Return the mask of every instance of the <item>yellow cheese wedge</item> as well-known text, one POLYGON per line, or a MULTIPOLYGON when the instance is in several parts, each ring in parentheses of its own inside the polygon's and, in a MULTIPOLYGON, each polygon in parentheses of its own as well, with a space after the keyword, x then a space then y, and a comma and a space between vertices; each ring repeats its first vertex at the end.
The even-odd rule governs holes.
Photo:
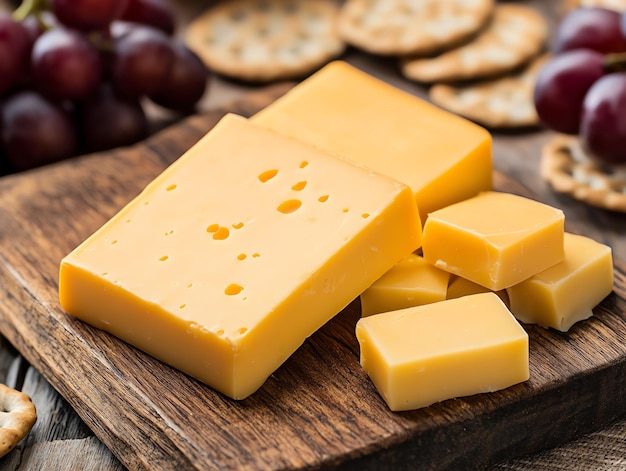
POLYGON ((442 269, 496 291, 510 287, 562 261, 564 257, 564 215, 561 210, 533 200, 512 194, 490 191, 430 214, 424 228, 422 251, 426 261, 442 269))
POLYGON ((415 192, 422 220, 432 211, 473 196, 492 187, 491 136, 486 130, 473 123, 443 110, 377 79, 341 61, 335 61, 326 66, 251 118, 256 123, 361 163, 374 170, 404 182, 415 192))
MULTIPOLYGON (((457 276, 451 276, 446 295, 446 299, 453 299, 469 295, 490 292, 494 292, 487 288, 464 278, 457 276)), ((500 290, 495 292, 508 307, 509 301, 506 290, 500 290)))
POLYGON ((584 236, 565 233, 565 259, 560 263, 507 290, 510 300, 511 311, 521 322, 538 324, 544 327, 550 327, 563 332, 568 331, 576 322, 592 317, 593 309, 613 290, 614 274, 611 248, 584 236))
POLYGON ((528 336, 497 295, 491 293, 482 293, 411 308, 394 311, 362 318, 357 322, 356 333, 360 346, 360 362, 391 410, 396 411, 415 409, 448 399, 499 390, 527 380, 529 376, 529 351, 528 336))
POLYGON ((106 224, 61 261, 59 291, 61 305, 70 314, 115 335, 237 400, 252 394, 313 332, 334 316, 405 255, 419 247, 420 221, 412 191, 405 185, 249 123, 242 117, 229 115, 106 224))
POLYGON ((415 254, 411 254, 400 261, 367 289, 360 297, 362 315, 365 316, 445 300, 447 291, 449 274, 425 262, 423 258, 415 254))

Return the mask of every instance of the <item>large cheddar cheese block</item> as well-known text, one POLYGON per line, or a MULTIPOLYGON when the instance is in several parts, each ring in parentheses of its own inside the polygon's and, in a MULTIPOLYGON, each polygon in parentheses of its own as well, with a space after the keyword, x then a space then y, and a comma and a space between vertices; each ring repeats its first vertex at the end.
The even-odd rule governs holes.
POLYGON ((404 182, 414 190, 423 222, 429 212, 473 196, 492 187, 491 136, 485 129, 379 80, 342 61, 335 61, 323 68, 251 118, 256 123, 361 163, 377 171, 404 182))
POLYGON ((253 393, 306 339, 398 261, 420 245, 421 225, 413 193, 406 185, 345 160, 332 157, 312 147, 254 125, 239 116, 227 115, 216 127, 144 189, 134 200, 61 261, 59 288, 61 305, 68 313, 109 332, 238 400, 253 393))

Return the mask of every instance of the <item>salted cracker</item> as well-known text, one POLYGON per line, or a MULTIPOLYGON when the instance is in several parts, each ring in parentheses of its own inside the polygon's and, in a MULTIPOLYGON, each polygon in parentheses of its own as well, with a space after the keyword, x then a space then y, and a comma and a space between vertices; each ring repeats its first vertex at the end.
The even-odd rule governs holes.
POLYGON ((618 166, 604 166, 588 158, 581 147, 579 139, 575 136, 558 135, 542 148, 541 165, 540 169, 542 178, 548 182, 556 192, 567 194, 590 205, 618 212, 626 212, 626 165, 618 166))
POLYGON ((0 456, 4 456, 14 448, 29 432, 36 421, 37 416, 35 407, 29 396, 22 392, 9 387, 0 383, 0 456))
POLYGON ((450 47, 471 37, 486 24, 493 10, 494 0, 347 0, 341 9, 339 15, 339 31, 342 38, 348 43, 357 48, 373 54, 383 55, 430 54, 450 47))
POLYGON ((429 98, 435 104, 447 110, 467 118, 491 129, 508 129, 538 126, 540 122, 534 103, 533 96, 537 74, 549 56, 545 54, 537 57, 519 72, 509 76, 476 83, 461 85, 437 84, 431 87, 429 91, 429 98))
POLYGON ((523 65, 539 53, 545 46, 548 34, 547 22, 539 12, 525 5, 503 3, 496 6, 492 20, 486 28, 471 42, 431 58, 403 58, 400 65, 403 75, 408 79, 424 83, 447 82, 484 78, 507 73, 523 65))
POLYGON ((253 82, 264 82, 300 78, 312 72, 344 52, 346 45, 337 32, 337 18, 339 6, 334 0, 234 0, 222 2, 207 10, 191 23, 187 29, 185 39, 186 43, 205 63, 211 70, 232 78, 253 82))

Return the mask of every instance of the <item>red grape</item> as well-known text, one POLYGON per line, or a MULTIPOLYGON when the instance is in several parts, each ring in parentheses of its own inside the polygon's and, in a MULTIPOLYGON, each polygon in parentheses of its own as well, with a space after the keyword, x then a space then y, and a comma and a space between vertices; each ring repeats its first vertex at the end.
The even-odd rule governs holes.
POLYGON ((106 28, 114 19, 118 18, 126 7, 127 0, 51 0, 51 9, 60 22, 72 28, 83 31, 88 31, 106 28))
POLYGON ((537 112, 542 122, 550 128, 556 131, 568 134, 578 134, 583 101, 588 90, 594 82, 604 75, 603 60, 603 55, 595 51, 584 49, 563 52, 550 60, 542 67, 537 77, 534 92, 534 101, 537 112))
POLYGON ((128 0, 126 8, 121 15, 119 19, 151 26, 161 30, 170 35, 174 34, 175 26, 175 21, 173 9, 169 3, 165 0, 128 0))
POLYGON ((100 54, 93 44, 84 36, 75 31, 63 28, 53 28, 43 33, 35 42, 32 53, 32 72, 35 83, 41 90, 53 97, 72 100, 83 99, 95 91, 102 79, 102 72, 103 66, 100 54))
POLYGON ((148 122, 142 107, 138 101, 117 95, 110 85, 105 84, 100 87, 99 92, 81 105, 79 115, 85 150, 89 152, 99 151, 132 144, 146 137, 148 130, 148 122))
POLYGON ((69 113, 65 110, 34 91, 24 91, 15 94, 8 98, 2 107, 1 113, 2 129, 2 137, 1 141, 7 158, 18 172, 57 161, 74 155, 77 149, 77 137, 73 122, 69 113))
POLYGON ((565 51, 582 48, 591 49, 601 53, 626 52, 626 38, 622 33, 620 25, 621 15, 615 11, 598 7, 594 8, 579 8, 571 10, 563 19, 557 29, 553 46, 553 52, 558 53, 565 51))
POLYGON ((606 75, 595 82, 588 91, 584 99, 581 122, 580 137, 583 147, 591 156, 609 164, 626 163, 626 72, 617 72, 606 75))
POLYGON ((174 53, 171 40, 166 34, 155 28, 144 26, 138 26, 130 30, 115 41, 112 53, 112 81, 120 91, 130 96, 148 95, 157 92, 160 86, 167 78, 174 60, 174 53))
POLYGON ((182 112, 191 112, 204 94, 206 89, 208 76, 208 71, 204 64, 195 53, 186 47, 183 43, 175 42, 173 46, 175 55, 173 64, 168 77, 161 85, 158 91, 149 95, 154 102, 166 108, 182 112))
POLYGON ((28 60, 32 43, 29 33, 21 23, 15 21, 9 16, 5 14, 0 14, 0 94, 3 94, 20 81, 22 80, 28 69, 28 60))

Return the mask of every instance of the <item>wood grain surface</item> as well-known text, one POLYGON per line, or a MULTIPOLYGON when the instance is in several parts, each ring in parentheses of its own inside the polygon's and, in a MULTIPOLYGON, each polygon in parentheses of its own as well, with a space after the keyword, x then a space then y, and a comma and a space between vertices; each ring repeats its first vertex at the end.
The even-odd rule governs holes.
MULTIPOLYGON (((422 469, 475 468, 556 445, 605 424, 626 413, 626 266, 617 257, 615 291, 596 309, 594 318, 578 324, 567 334, 529 326, 531 380, 499 392, 446 401, 424 409, 400 413, 390 412, 358 363, 358 345, 353 332, 359 313, 357 300, 315 334, 251 397, 238 403, 110 336, 62 313, 57 298, 58 267, 61 258, 123 206, 151 180, 215 124, 227 110, 249 116, 289 88, 278 86, 257 92, 218 111, 192 117, 131 148, 79 158, 42 169, 0 179, 0 331, 55 388, 122 463, 132 470, 175 469, 311 469, 337 467, 348 469, 410 469, 418 459, 422 469)), ((496 166, 536 153, 545 135, 538 133, 522 140, 507 135, 493 144, 496 166)), ((612 236, 598 226, 605 217, 615 221, 615 215, 594 211, 594 222, 576 210, 568 221, 568 229, 605 239, 612 236)), ((500 171, 494 174, 497 189, 528 195, 533 193, 500 171)), ((618 230, 622 220, 618 218, 610 230, 618 230)))

